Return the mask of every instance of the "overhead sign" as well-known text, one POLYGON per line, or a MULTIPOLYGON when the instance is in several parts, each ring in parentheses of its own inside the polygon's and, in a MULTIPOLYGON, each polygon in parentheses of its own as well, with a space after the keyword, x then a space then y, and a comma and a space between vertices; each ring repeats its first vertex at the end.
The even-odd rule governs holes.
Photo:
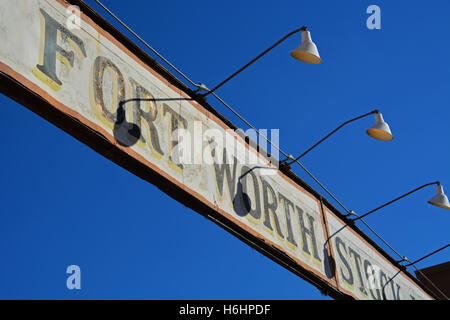
POLYGON ((1 1, 0 14, 0 57, 1 91, 47 119, 107 157, 144 179, 148 180, 179 201, 202 214, 228 230, 247 243, 336 298, 375 299, 432 299, 411 275, 399 271, 391 258, 354 227, 346 227, 341 215, 308 186, 292 175, 281 172, 262 151, 233 130, 229 122, 209 108, 206 104, 195 101, 187 88, 80 1, 46 0, 1 1))

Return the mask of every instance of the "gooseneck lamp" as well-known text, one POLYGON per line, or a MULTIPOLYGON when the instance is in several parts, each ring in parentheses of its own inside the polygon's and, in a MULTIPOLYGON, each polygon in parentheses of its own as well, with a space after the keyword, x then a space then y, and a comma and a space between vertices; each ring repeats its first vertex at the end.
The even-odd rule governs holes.
MULTIPOLYGON (((436 185, 436 195, 431 198, 428 203, 441 208, 445 209, 450 210, 450 204, 447 197, 444 192, 442 186, 439 181, 426 184, 404 194, 366 213, 351 220, 353 222, 361 219, 387 206, 413 193, 428 186, 432 185, 436 185)), ((350 213, 346 215, 349 216, 354 214, 350 213)))
POLYGON ((357 117, 347 121, 343 123, 320 140, 296 158, 290 156, 286 159, 279 163, 282 164, 290 165, 303 157, 335 133, 340 129, 346 125, 355 121, 366 117, 370 115, 375 114, 375 125, 365 131, 371 137, 378 140, 385 141, 389 141, 393 140, 393 136, 390 129, 388 124, 384 120, 382 115, 377 109, 366 114, 357 117))

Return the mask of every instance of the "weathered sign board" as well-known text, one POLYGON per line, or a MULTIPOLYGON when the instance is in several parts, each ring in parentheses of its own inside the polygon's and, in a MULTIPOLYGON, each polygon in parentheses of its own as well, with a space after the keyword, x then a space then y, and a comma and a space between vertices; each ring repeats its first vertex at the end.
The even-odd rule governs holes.
POLYGON ((289 172, 281 171, 236 132, 231 124, 204 102, 194 99, 191 91, 81 1, 45 0, 0 0, 0 65, 1 91, 53 123, 102 154, 140 177, 149 181, 174 198, 212 220, 269 257, 336 298, 373 299, 434 299, 408 272, 400 272, 394 260, 354 226, 345 227, 345 218, 313 189, 289 172), (179 161, 188 152, 179 150, 180 145, 186 146, 180 136, 173 133, 184 131, 184 137, 197 138, 192 145, 191 161, 179 161), (73 15, 70 5, 77 5, 82 9, 78 27, 72 29, 68 23, 73 15))

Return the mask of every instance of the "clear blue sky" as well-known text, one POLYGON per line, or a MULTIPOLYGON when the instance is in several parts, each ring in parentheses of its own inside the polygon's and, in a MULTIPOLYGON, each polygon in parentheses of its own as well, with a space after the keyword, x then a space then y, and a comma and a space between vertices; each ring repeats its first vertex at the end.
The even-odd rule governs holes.
MULTIPOLYGON (((395 137, 394 142, 386 143, 370 139, 363 131, 373 123, 372 119, 361 120, 344 129, 303 159, 303 163, 350 209, 363 213, 415 187, 439 179, 450 194, 450 40, 450 2, 443 0, 428 4, 422 1, 364 1, 360 0, 328 1, 166 1, 110 0, 104 2, 155 48, 197 82, 213 86, 288 32, 302 25, 308 25, 324 61, 319 65, 306 65, 291 58, 287 53, 298 45, 299 36, 291 38, 220 90, 219 94, 258 128, 280 128, 280 146, 293 154, 300 153, 342 122, 377 108, 381 110, 395 137), (368 30, 366 8, 373 3, 381 7, 381 30, 368 30)), ((1 116, 0 216, 0 298, 125 299, 327 299, 315 288, 260 254, 201 216, 173 200, 153 186, 134 176, 10 99, 0 95, 1 116), (78 264, 82 271, 82 291, 69 291, 66 287, 66 266, 78 264)), ((449 242, 450 213, 425 203, 435 192, 429 187, 367 218, 368 222, 402 254, 415 259, 449 242)), ((425 267, 450 260, 450 249, 418 264, 425 267)), ((323 192, 300 169, 294 167, 294 171, 317 190, 323 192)), ((243 125, 220 105, 214 103, 217 109, 239 126, 243 125)), ((92 0, 88 4, 106 16, 92 0)))

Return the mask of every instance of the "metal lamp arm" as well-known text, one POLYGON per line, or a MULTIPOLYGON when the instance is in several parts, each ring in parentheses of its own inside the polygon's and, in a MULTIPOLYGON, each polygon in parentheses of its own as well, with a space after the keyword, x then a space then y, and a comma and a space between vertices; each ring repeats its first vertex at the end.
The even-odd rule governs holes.
MULTIPOLYGON (((304 152, 301 155, 294 159, 290 162, 287 164, 289 165, 295 162, 304 156, 324 141, 340 129, 346 125, 350 123, 370 115, 372 114, 379 113, 379 110, 375 110, 368 113, 345 122, 332 131, 327 135, 319 141, 304 152)), ((287 159, 285 161, 289 160, 291 159, 287 159)))
POLYGON ((260 54, 255 58, 245 65, 238 70, 223 81, 217 85, 211 90, 209 90, 205 93, 201 95, 204 97, 210 94, 215 91, 237 75, 263 56, 279 44, 294 34, 299 32, 302 31, 306 31, 308 27, 304 26, 291 32, 278 41, 260 54))
POLYGON ((356 221, 361 219, 376 211, 377 211, 397 201, 417 191, 428 186, 436 184, 436 185, 440 185, 440 182, 438 181, 430 183, 429 183, 419 187, 400 196, 366 213, 354 219, 352 219, 352 221, 356 221))
POLYGON ((407 267, 408 267, 417 263, 437 253, 445 249, 450 246, 450 244, 448 244, 436 250, 429 254, 428 254, 421 258, 417 260, 406 265, 404 266, 407 267))

